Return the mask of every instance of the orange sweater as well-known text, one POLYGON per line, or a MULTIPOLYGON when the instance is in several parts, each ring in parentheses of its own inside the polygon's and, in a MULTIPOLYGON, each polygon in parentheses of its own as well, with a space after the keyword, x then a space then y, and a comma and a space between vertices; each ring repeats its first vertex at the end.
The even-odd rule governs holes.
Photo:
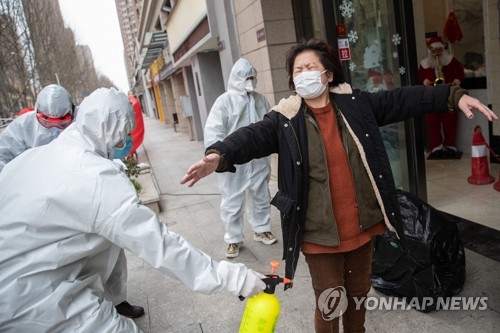
POLYGON ((302 242, 302 251, 306 253, 336 253, 352 251, 367 243, 375 235, 384 232, 385 226, 382 221, 371 228, 362 232, 359 227, 359 217, 353 180, 346 151, 340 136, 335 115, 332 104, 330 103, 323 108, 311 109, 316 118, 325 147, 329 177, 329 183, 331 195, 333 211, 336 220, 340 243, 338 247, 325 246, 306 242, 302 242))

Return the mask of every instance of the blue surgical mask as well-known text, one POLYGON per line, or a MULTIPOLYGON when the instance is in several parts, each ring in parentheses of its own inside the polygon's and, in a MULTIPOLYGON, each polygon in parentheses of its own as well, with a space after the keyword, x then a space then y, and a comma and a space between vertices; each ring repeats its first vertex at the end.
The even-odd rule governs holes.
POLYGON ((129 134, 122 142, 123 142, 123 147, 119 148, 115 146, 112 151, 110 155, 110 159, 122 159, 126 158, 129 154, 133 146, 133 143, 132 138, 129 134))
POLYGON ((52 138, 57 138, 62 131, 62 129, 55 127, 51 127, 53 128, 49 128, 50 132, 52 138))

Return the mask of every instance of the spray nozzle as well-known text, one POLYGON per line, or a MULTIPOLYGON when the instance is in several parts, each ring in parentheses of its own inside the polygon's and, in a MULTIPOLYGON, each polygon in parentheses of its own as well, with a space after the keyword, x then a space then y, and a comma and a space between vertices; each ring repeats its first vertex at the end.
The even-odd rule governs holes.
POLYGON ((266 287, 264 291, 266 293, 270 294, 274 294, 276 286, 281 283, 287 284, 292 283, 292 280, 288 279, 289 278, 283 277, 283 278, 277 275, 272 274, 268 274, 267 276, 266 274, 266 278, 262 279, 265 284, 266 282, 266 287))
POLYGON ((274 260, 270 262, 271 268, 271 274, 265 275, 268 277, 263 279, 263 280, 266 284, 266 288, 265 288, 264 292, 270 294, 274 294, 275 290, 275 287, 280 283, 288 284, 293 282, 290 279, 286 278, 282 278, 275 274, 275 272, 280 265, 281 264, 277 261, 274 260))
POLYGON ((277 261, 274 260, 270 262, 271 268, 271 274, 275 274, 276 269, 280 266, 280 263, 277 261))
MULTIPOLYGON (((291 284, 293 281, 285 277, 281 277, 278 275, 274 274, 276 270, 280 265, 280 263, 276 261, 272 260, 270 264, 271 266, 271 274, 267 274, 266 277, 261 280, 266 284, 266 287, 263 292, 269 294, 274 294, 276 286, 281 283, 286 284, 291 284)), ((239 299, 243 301, 246 298, 240 295, 239 299)))

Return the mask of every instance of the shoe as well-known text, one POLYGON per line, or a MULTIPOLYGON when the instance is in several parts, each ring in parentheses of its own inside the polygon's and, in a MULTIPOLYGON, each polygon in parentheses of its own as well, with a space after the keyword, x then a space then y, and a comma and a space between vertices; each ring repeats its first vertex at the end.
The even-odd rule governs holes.
POLYGON ((240 244, 236 243, 233 243, 229 244, 226 255, 227 258, 234 258, 238 256, 239 254, 239 252, 240 244))
POLYGON ((261 233, 254 233, 254 241, 258 241, 262 242, 267 245, 269 245, 273 244, 277 242, 277 238, 270 232, 263 232, 261 233))
POLYGON ((127 301, 125 301, 115 306, 115 308, 119 314, 125 317, 130 318, 137 318, 143 316, 145 312, 143 307, 129 304, 127 301))

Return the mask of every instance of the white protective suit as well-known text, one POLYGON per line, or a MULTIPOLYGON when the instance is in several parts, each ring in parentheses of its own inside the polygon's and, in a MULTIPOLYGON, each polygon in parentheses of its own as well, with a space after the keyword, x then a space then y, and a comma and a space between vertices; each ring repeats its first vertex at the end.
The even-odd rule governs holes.
MULTIPOLYGON (((244 208, 246 207, 248 218, 253 230, 258 233, 270 231, 270 194, 269 190, 270 168, 270 161, 269 157, 253 160, 243 165, 237 165, 235 173, 217 173, 218 183, 221 194, 220 214, 226 230, 224 237, 226 243, 237 243, 244 240, 243 232, 244 222, 244 208), (245 196, 249 201, 245 206, 245 196)), ((227 91, 216 100, 209 113, 204 130, 204 142, 206 147, 224 138, 239 128, 263 119, 264 115, 270 110, 271 106, 264 96, 256 92, 248 92, 245 86, 246 78, 255 77, 253 90, 255 86, 257 73, 255 69, 246 59, 240 58, 233 66, 229 77, 227 91)))
POLYGON ((139 332, 133 321, 118 314, 108 296, 110 279, 123 247, 159 270, 181 281, 194 291, 209 294, 225 288, 235 295, 251 296, 266 287, 261 280, 255 281, 257 274, 242 264, 214 261, 206 254, 190 245, 180 236, 167 230, 153 211, 140 204, 134 187, 116 163, 106 158, 116 144, 122 140, 133 129, 134 117, 131 105, 126 95, 113 89, 96 90, 80 104, 77 119, 50 144, 28 150, 8 164, 0 175, 0 321, 0 332, 139 332))
POLYGON ((63 116, 72 111, 73 107, 69 93, 63 87, 53 84, 43 88, 38 95, 35 105, 35 110, 26 113, 13 120, 0 134, 0 173, 6 164, 29 148, 31 148, 47 144, 58 136, 61 130, 56 128, 49 129, 40 125, 36 118, 36 113, 37 109, 43 109, 45 115, 56 118, 63 116))

